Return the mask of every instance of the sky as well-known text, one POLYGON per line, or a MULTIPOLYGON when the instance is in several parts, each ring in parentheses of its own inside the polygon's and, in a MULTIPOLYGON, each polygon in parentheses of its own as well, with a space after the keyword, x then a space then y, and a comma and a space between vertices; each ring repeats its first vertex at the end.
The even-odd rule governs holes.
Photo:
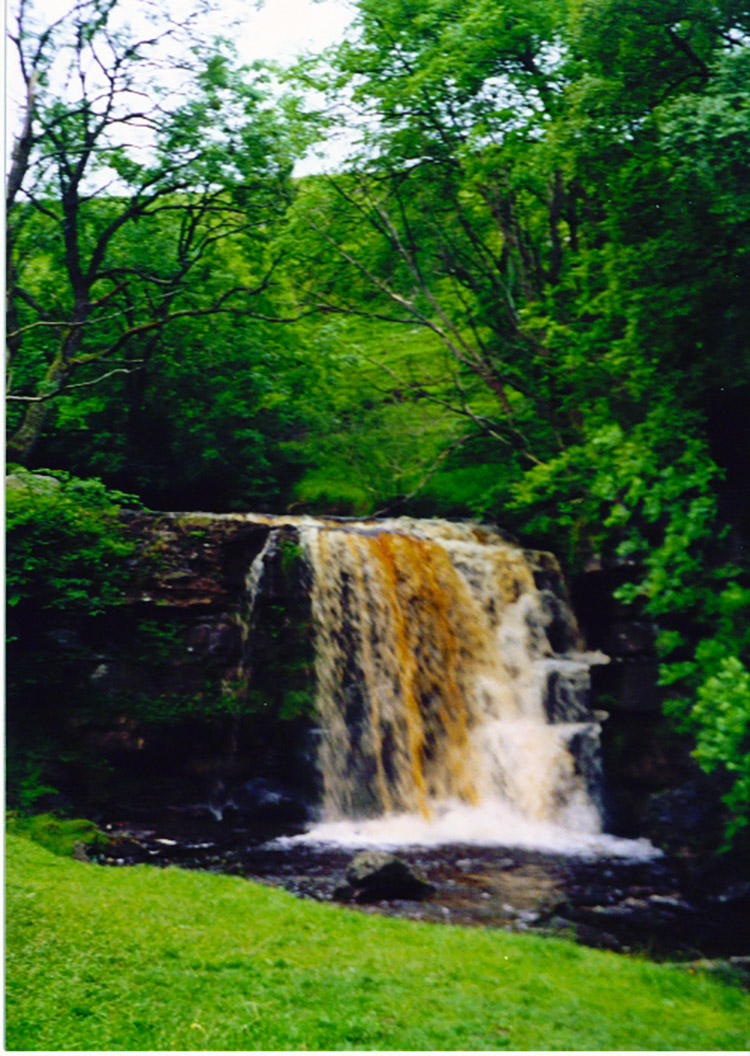
MULTIPOLYGON (((347 28, 354 16, 355 8, 350 0, 238 0, 223 0, 222 9, 227 24, 237 23, 230 32, 242 60, 247 63, 260 58, 288 64, 304 51, 316 52, 343 39, 347 28)), ((13 52, 10 47, 7 51, 6 85, 6 157, 12 146, 12 140, 19 116, 18 106, 23 97, 20 81, 13 62, 13 52)), ((312 158, 298 164, 295 171, 299 176, 335 163, 337 156, 344 155, 345 143, 332 143, 321 159, 312 158)), ((32 6, 46 23, 69 11, 75 0, 32 0, 32 6)), ((13 0, 6 5, 6 18, 8 25, 12 25, 12 13, 17 4, 13 0)), ((216 31, 221 32, 222 26, 217 24, 216 31)), ((126 9, 130 0, 124 0, 126 9)))
POLYGON ((264 0, 260 10, 250 11, 250 3, 229 1, 226 9, 234 11, 245 21, 246 27, 236 38, 236 45, 245 59, 263 58, 286 62, 305 50, 316 51, 343 38, 346 29, 355 14, 352 5, 344 0, 264 0))
MULTIPOLYGON (((355 13, 354 4, 348 0, 263 0, 262 8, 247 16, 246 29, 235 40, 243 59, 273 59, 282 63, 290 62, 303 52, 318 52, 329 45, 342 41, 355 13)), ((320 144, 310 154, 295 165, 294 175, 302 176, 332 168, 347 155, 351 146, 349 134, 340 132, 324 144, 320 144)), ((240 5, 246 12, 248 5, 239 0, 240 5)))
MULTIPOLYGON (((342 41, 355 12, 354 5, 348 0, 263 0, 259 10, 245 0, 226 0, 226 14, 241 18, 243 24, 234 40, 242 60, 266 59, 288 64, 304 52, 318 52, 329 45, 342 41)), ((332 167, 347 154, 350 144, 346 135, 339 135, 295 165, 294 175, 302 176, 332 167)))

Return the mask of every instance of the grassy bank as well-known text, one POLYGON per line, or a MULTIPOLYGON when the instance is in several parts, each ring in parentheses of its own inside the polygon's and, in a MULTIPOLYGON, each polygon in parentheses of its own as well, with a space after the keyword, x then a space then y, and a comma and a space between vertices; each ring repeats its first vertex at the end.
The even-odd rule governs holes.
POLYGON ((750 994, 689 971, 578 947, 566 941, 408 922, 312 903, 237 878, 150 867, 107 869, 56 856, 22 836, 7 836, 7 983, 6 1044, 9 1049, 179 1050, 336 1049, 452 1050, 459 1049, 746 1049, 750 1043, 750 994))

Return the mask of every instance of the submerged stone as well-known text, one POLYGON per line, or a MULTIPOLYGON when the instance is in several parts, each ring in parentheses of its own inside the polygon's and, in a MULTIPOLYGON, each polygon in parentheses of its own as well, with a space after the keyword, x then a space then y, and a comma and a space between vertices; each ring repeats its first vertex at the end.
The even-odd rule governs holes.
POLYGON ((421 900, 430 896, 435 891, 434 886, 427 881, 415 870, 394 855, 380 851, 365 851, 355 856, 349 864, 346 871, 347 885, 337 888, 336 897, 361 903, 385 900, 421 900))

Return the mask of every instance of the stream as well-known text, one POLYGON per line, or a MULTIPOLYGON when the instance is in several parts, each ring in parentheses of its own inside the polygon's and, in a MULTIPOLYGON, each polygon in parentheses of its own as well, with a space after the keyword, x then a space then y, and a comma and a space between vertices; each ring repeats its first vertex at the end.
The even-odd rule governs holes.
MULTIPOLYGON (((609 855, 570 855, 523 848, 454 843, 445 845, 399 847, 395 854, 434 885, 434 893, 423 901, 390 900, 361 905, 348 903, 354 910, 417 920, 568 937, 586 945, 624 953, 641 953, 658 960, 731 959, 741 971, 750 967, 750 882, 738 872, 728 872, 722 863, 663 856, 639 859, 609 855)), ((188 807, 133 817, 111 817, 100 822, 114 842, 111 852, 96 859, 105 866, 124 866, 145 863, 232 874, 281 888, 297 896, 324 902, 338 902, 346 868, 357 850, 330 844, 295 840, 303 825, 251 822, 229 812, 221 820, 202 807, 188 807)))

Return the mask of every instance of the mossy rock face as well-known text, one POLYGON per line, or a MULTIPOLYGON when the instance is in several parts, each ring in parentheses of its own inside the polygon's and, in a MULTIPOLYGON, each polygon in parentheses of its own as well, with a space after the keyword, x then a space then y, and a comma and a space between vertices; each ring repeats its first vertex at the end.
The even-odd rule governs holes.
POLYGON ((48 496, 53 495, 60 491, 61 482, 58 478, 40 473, 30 473, 25 470, 7 475, 5 479, 6 494, 10 492, 26 492, 26 494, 48 496))
POLYGON ((250 676, 247 687, 247 702, 251 711, 262 712, 275 716, 282 721, 315 718, 315 702, 314 639, 311 606, 311 573, 303 554, 296 529, 285 527, 274 531, 274 545, 266 560, 247 635, 243 668, 250 676))
POLYGON ((127 581, 116 602, 94 618, 73 611, 56 612, 41 625, 36 613, 21 660, 14 656, 17 683, 23 680, 24 702, 16 691, 9 719, 11 765, 8 802, 22 811, 52 809, 85 814, 117 805, 204 802, 219 778, 237 788, 257 777, 288 782, 295 776, 312 798, 317 796, 315 765, 304 749, 308 728, 315 725, 315 683, 309 572, 295 528, 247 515, 161 514, 121 509, 117 522, 129 549, 120 562, 127 581), (261 588, 251 608, 249 573, 260 553, 264 553, 261 588))

